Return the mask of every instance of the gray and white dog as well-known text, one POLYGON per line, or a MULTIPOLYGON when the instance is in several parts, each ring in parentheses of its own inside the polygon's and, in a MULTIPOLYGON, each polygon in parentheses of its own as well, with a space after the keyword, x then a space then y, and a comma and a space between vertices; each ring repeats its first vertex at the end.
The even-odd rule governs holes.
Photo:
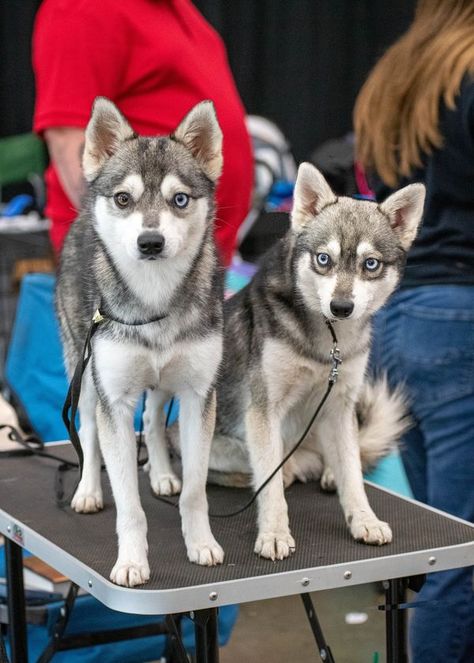
POLYGON ((194 107, 170 137, 139 137, 111 101, 99 97, 95 102, 86 133, 82 167, 89 187, 81 214, 70 230, 63 249, 57 285, 56 300, 66 362, 70 376, 78 360, 95 310, 100 307, 104 319, 93 338, 92 360, 83 377, 79 407, 81 419, 80 436, 84 454, 84 471, 71 505, 78 512, 93 512, 103 508, 99 444, 106 464, 117 509, 118 557, 109 577, 120 585, 133 586, 147 582, 150 573, 147 555, 147 526, 138 491, 136 449, 133 421, 134 410, 141 393, 148 388, 147 416, 149 465, 152 486, 157 493, 173 493, 182 488, 171 470, 164 444, 163 405, 171 394, 179 395, 181 406, 181 443, 183 466, 183 486, 180 502, 182 529, 189 559, 199 564, 212 565, 223 561, 223 552, 210 530, 205 489, 209 453, 215 420, 215 381, 222 354, 222 292, 213 236, 215 186, 222 169, 222 134, 211 102, 203 102, 194 107))
POLYGON ((390 525, 379 520, 371 509, 364 489, 361 464, 372 464, 405 429, 403 399, 399 393, 390 394, 383 380, 371 386, 365 377, 371 336, 371 318, 393 292, 400 279, 407 252, 416 234, 424 203, 424 185, 413 184, 391 195, 383 204, 336 197, 319 171, 309 164, 300 165, 294 195, 291 230, 269 252, 251 283, 225 303, 224 359, 217 391, 217 421, 210 462, 210 481, 230 485, 239 483, 239 473, 251 473, 255 489, 265 481, 304 431, 326 389, 331 363, 332 338, 324 321, 332 321, 343 359, 339 378, 304 443, 258 497, 258 534, 254 552, 272 560, 285 558, 296 546, 290 531, 284 488, 296 478, 303 480, 322 477, 322 487, 337 489, 347 525, 355 539, 379 545, 392 541, 390 525))

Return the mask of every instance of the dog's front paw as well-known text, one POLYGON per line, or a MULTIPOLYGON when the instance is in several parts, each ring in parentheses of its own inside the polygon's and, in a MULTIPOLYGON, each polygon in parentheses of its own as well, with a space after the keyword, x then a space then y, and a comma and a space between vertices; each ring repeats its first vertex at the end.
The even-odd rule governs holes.
POLYGON ((333 492, 337 489, 335 478, 331 468, 326 467, 321 478, 320 483, 322 490, 326 492, 333 492))
POLYGON ((212 539, 206 542, 186 542, 188 559, 194 563, 205 566, 214 566, 223 562, 224 558, 224 552, 222 548, 212 536, 212 539))
POLYGON ((148 563, 146 560, 141 562, 125 561, 118 559, 111 572, 110 579, 116 584, 127 587, 133 587, 145 584, 149 579, 150 575, 150 571, 148 563))
POLYGON ((103 509, 103 495, 101 489, 93 491, 87 492, 83 490, 79 486, 75 493, 71 502, 71 508, 78 513, 95 513, 103 509))
POLYGON ((295 542, 289 531, 275 532, 267 531, 259 534, 256 541, 254 552, 259 555, 272 561, 281 560, 287 557, 295 551, 295 542))
POLYGON ((181 480, 174 474, 159 474, 155 476, 150 476, 151 488, 155 495, 162 496, 169 496, 181 493, 182 484, 181 480))
POLYGON ((357 515, 353 516, 349 525, 352 536, 357 540, 368 544, 377 545, 383 545, 392 541, 392 532, 390 527, 387 523, 378 519, 373 515, 363 514, 357 515))

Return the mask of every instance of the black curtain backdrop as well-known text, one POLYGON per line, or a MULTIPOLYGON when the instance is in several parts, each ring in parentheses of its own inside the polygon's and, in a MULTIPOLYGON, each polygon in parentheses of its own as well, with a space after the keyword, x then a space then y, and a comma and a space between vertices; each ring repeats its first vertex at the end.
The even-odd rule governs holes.
POLYGON ((351 130, 353 104, 359 90, 372 66, 389 45, 407 28, 413 16, 415 0, 398 0, 391 2, 384 0, 195 0, 195 4, 222 36, 227 46, 231 66, 247 112, 263 115, 275 121, 289 138, 298 161, 308 157, 315 147, 325 140, 339 136, 351 130))
POLYGON ((40 4, 40 0, 0 0, 0 137, 9 136, 31 131, 34 102, 34 79, 31 64, 31 38, 35 13, 40 4))
MULTIPOLYGON (((222 36, 228 49, 229 59, 241 95, 248 112, 263 115, 275 121, 288 137, 298 160, 306 159, 314 148, 326 139, 340 136, 351 129, 351 115, 355 97, 368 72, 382 52, 406 29, 413 15, 415 0, 287 0, 195 0, 196 5, 222 36)), ((30 47, 33 19, 41 0, 0 0, 0 137, 30 130, 34 99, 34 88, 30 47)))

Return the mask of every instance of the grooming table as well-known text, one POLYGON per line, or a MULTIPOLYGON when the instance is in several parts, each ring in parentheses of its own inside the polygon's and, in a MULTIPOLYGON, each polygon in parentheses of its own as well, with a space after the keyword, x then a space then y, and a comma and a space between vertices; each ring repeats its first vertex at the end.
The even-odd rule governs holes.
MULTIPOLYGON (((385 580, 387 629, 387 661, 404 661, 404 612, 398 609, 403 600, 404 578, 474 564, 474 526, 430 508, 368 484, 367 489, 370 502, 379 517, 390 523, 394 536, 393 543, 380 547, 369 546, 353 541, 346 527, 337 496, 323 493, 315 483, 293 485, 287 492, 292 532, 296 540, 296 553, 289 558, 275 563, 258 557, 252 552, 256 535, 255 506, 234 518, 210 520, 214 534, 226 552, 224 564, 213 569, 188 563, 182 538, 178 510, 154 498, 146 475, 140 471, 141 499, 147 516, 151 579, 144 588, 127 589, 109 582, 109 573, 116 558, 115 511, 106 474, 103 478, 105 493, 105 509, 97 514, 76 514, 68 507, 61 509, 55 503, 55 479, 57 463, 37 456, 0 458, 0 532, 6 536, 8 569, 10 625, 13 662, 26 663, 25 611, 22 582, 21 547, 26 548, 66 575, 109 607, 119 611, 150 615, 186 613, 196 622, 197 661, 218 661, 215 630, 217 606, 302 593, 309 600, 308 592, 385 580)), ((210 487, 208 493, 211 512, 228 512, 245 503, 249 494, 247 490, 210 487)), ((48 450, 64 458, 75 459, 71 444, 48 446, 48 450)), ((77 472, 65 473, 66 495, 71 493, 77 479, 77 472)), ((313 630, 318 635, 311 608, 305 603, 313 630)))

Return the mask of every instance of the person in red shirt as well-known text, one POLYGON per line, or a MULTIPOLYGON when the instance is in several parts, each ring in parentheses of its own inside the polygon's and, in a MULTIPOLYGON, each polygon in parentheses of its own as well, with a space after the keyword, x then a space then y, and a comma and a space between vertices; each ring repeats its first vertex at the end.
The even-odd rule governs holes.
POLYGON ((46 215, 52 220, 51 242, 58 253, 76 215, 84 185, 80 164, 80 155, 93 100, 100 95, 110 98, 121 110, 137 133, 145 135, 168 135, 196 103, 206 99, 213 100, 223 133, 224 170, 217 191, 216 238, 224 264, 229 264, 234 250, 237 231, 248 211, 253 180, 253 162, 249 138, 245 125, 244 110, 231 74, 222 40, 189 0, 44 0, 37 14, 33 38, 33 64, 36 80, 36 102, 33 129, 46 139, 52 161, 46 173, 47 197, 46 215))

